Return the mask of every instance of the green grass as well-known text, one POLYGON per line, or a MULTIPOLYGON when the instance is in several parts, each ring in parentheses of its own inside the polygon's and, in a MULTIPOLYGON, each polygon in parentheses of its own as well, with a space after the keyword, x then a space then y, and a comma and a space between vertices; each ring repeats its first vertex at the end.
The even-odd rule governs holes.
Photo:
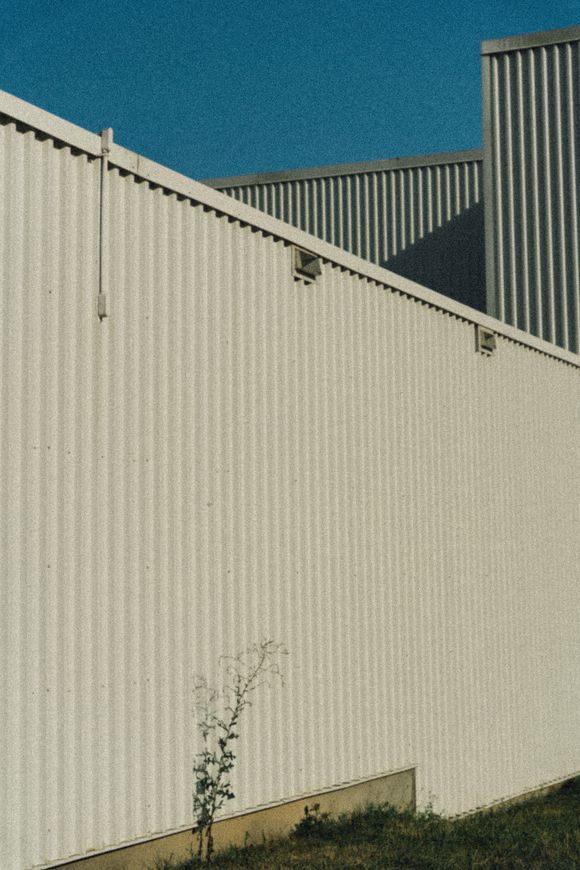
MULTIPOLYGON (((431 813, 398 812, 389 807, 371 807, 355 814, 314 823, 310 828, 293 834, 289 839, 241 849, 232 849, 214 857, 213 866, 217 868, 252 868, 256 870, 326 870, 327 868, 381 870, 404 867, 425 870, 480 868, 524 868, 528 870, 580 870, 580 778, 576 778, 546 797, 530 799, 525 803, 489 812, 483 812, 456 820, 448 820, 431 813)), ((192 870, 201 866, 193 859, 180 863, 158 862, 155 870, 192 870)))

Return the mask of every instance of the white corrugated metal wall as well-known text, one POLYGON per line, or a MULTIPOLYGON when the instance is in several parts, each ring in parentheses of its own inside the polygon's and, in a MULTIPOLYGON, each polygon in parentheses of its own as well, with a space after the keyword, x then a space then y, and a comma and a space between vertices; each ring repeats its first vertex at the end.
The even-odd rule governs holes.
POLYGON ((488 310, 490 314, 575 352, 580 350, 580 249, 579 244, 580 162, 580 26, 561 30, 482 43, 482 70, 484 86, 486 249, 488 285, 488 310))
POLYGON ((0 299, 0 520, 0 640, 1 656, 0 745, 1 867, 17 870, 102 842, 99 817, 93 812, 95 801, 103 799, 98 740, 106 738, 99 722, 106 708, 98 674, 104 649, 97 644, 93 620, 99 618, 98 600, 104 579, 98 568, 97 429, 96 359, 102 337, 94 324, 92 299, 97 276, 98 162, 53 142, 3 119, 0 129, 0 237, 2 272, 0 299))
POLYGON ((469 305, 485 310, 485 277, 482 190, 482 160, 480 151, 469 151, 415 158, 399 159, 234 178, 203 181, 212 187, 371 262, 387 268, 469 305))
MULTIPOLYGON (((232 813, 416 763, 419 804, 456 814, 576 772, 580 720, 578 674, 578 370, 573 357, 504 327, 494 358, 475 353, 472 312, 390 275, 419 299, 387 286, 388 274, 311 239, 330 261, 313 287, 291 279, 289 238, 304 242, 301 234, 191 182, 193 200, 114 167, 109 171, 109 319, 96 318, 99 161, 10 123, 0 126, 2 173, 1 517, 2 756, 5 760, 0 865, 19 870, 190 824, 194 740, 192 672, 214 676, 217 657, 266 636, 287 644, 286 685, 261 694, 242 725, 232 813)), ((179 178, 114 147, 111 162, 162 179, 179 178)))

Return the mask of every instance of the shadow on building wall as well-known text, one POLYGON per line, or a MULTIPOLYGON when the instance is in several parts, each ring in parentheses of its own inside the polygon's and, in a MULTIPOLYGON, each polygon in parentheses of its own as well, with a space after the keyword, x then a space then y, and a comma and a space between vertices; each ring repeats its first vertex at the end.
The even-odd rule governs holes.
POLYGON ((465 304, 482 311, 486 311, 484 220, 483 203, 478 203, 452 219, 445 225, 381 264, 388 269, 465 304))

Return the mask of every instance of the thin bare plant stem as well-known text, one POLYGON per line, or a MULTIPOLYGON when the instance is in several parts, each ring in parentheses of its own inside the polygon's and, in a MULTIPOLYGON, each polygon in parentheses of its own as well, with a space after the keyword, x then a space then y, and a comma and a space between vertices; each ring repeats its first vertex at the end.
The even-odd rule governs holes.
POLYGON ((195 703, 198 715, 198 730, 201 736, 203 749, 196 755, 193 767, 196 783, 193 799, 193 811, 196 822, 193 831, 197 836, 197 855, 199 860, 203 861, 205 837, 205 861, 210 864, 214 848, 213 827, 216 815, 226 802, 235 797, 231 784, 231 774, 236 758, 232 748, 234 742, 239 736, 237 728, 242 713, 251 703, 249 696, 261 685, 269 685, 272 678, 283 679, 277 659, 286 653, 285 647, 270 640, 266 640, 251 646, 234 657, 221 657, 228 663, 226 669, 226 683, 220 691, 210 687, 204 678, 197 677, 194 688, 195 703), (221 716, 218 711, 221 707, 225 711, 221 716))

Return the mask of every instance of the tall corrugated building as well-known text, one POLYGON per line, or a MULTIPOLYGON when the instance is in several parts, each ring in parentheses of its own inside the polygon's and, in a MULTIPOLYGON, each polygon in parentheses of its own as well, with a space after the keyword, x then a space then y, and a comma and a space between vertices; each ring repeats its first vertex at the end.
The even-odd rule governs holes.
POLYGON ((580 26, 560 30, 484 42, 482 48, 485 147, 484 156, 486 248, 488 311, 499 318, 576 352, 580 351, 580 26))
MULTIPOLYGON (((232 786, 236 797, 219 818, 217 843, 256 841, 297 824, 307 801, 335 811, 372 799, 459 815, 562 782, 580 772, 579 584, 580 357, 568 349, 506 322, 367 259, 381 249, 391 261, 481 209, 478 155, 380 167, 314 185, 351 204, 342 223, 309 201, 308 232, 123 149, 108 130, 97 136, 0 91, 0 868, 7 870, 76 866, 81 870, 142 870, 157 857, 187 857, 192 844, 192 764, 200 748, 192 702, 195 673, 219 682, 217 661, 267 637, 286 646, 285 683, 259 692, 240 724, 232 786), (382 214, 384 237, 352 205, 382 214), (358 256, 342 247, 351 230, 360 233, 358 256)), ((463 270, 469 256, 455 236, 454 250, 463 270)))

